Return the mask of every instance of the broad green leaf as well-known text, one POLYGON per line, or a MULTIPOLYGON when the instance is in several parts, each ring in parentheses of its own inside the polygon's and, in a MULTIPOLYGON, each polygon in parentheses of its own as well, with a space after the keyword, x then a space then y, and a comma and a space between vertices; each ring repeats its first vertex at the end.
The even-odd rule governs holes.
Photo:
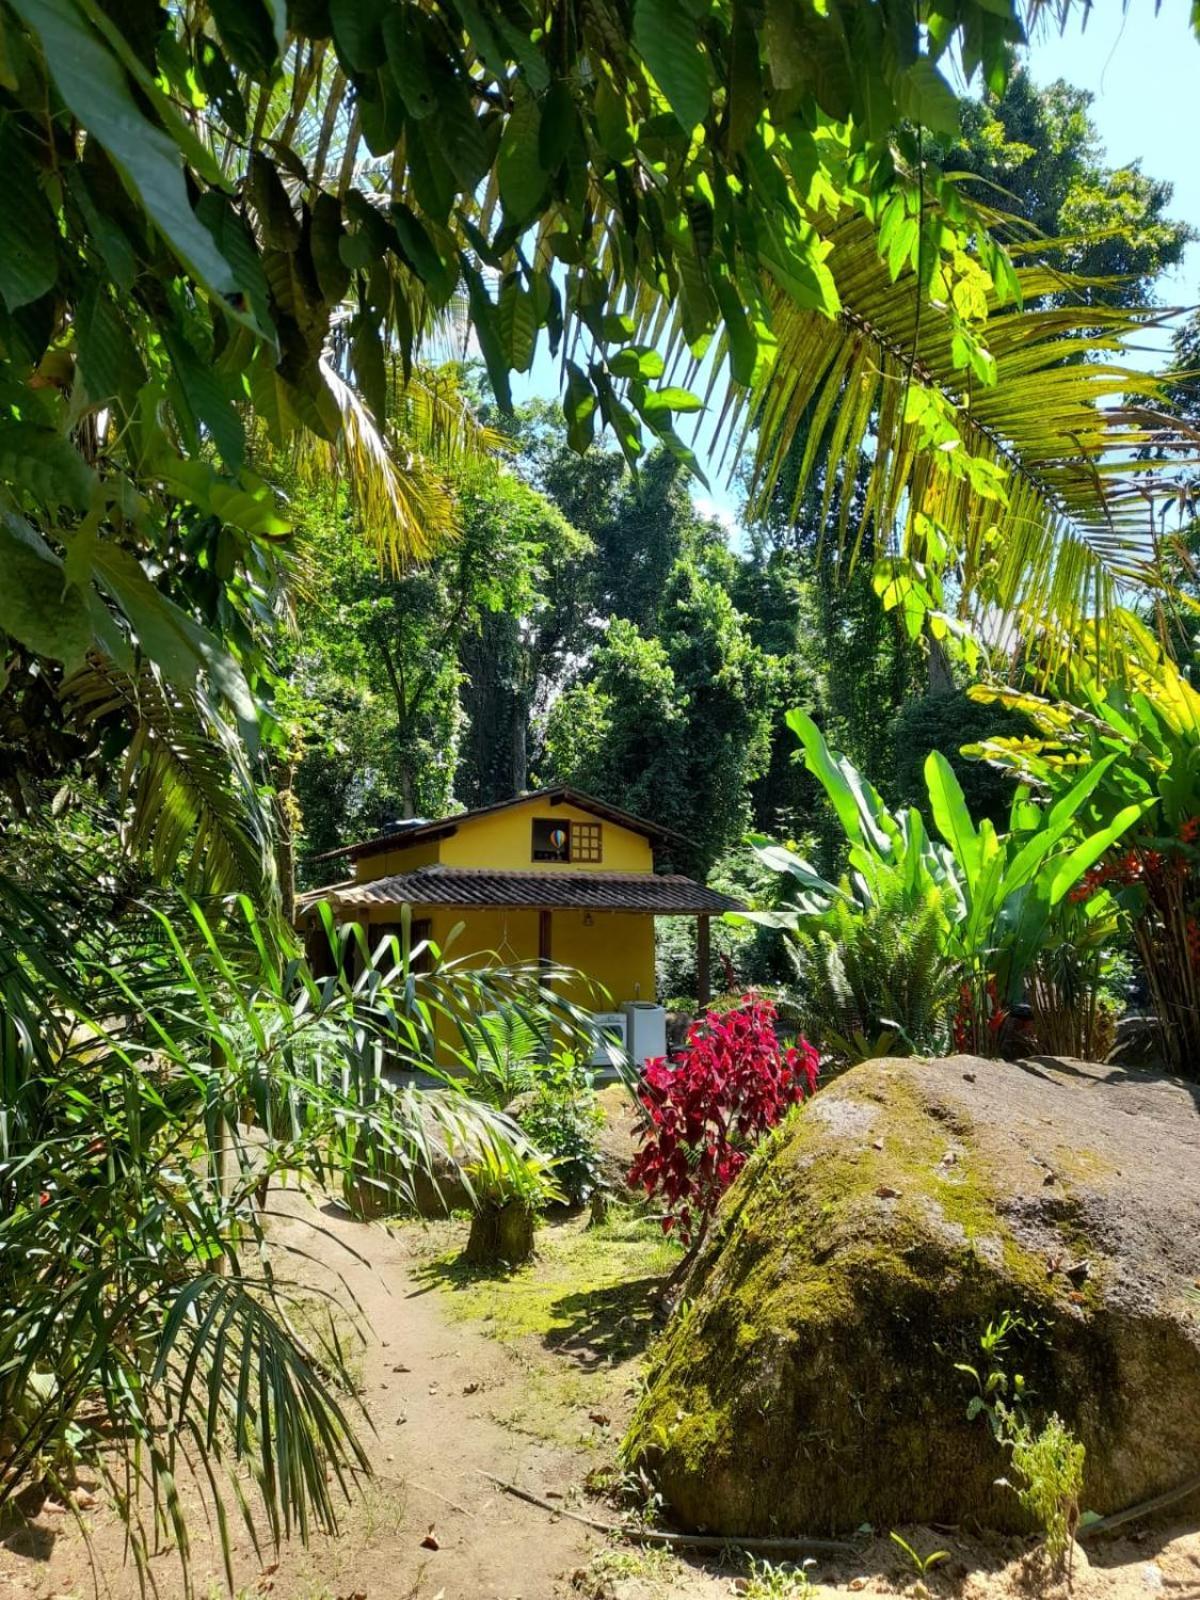
POLYGON ((1017 853, 1005 874, 1001 890, 1002 895, 1018 887, 1032 877, 1048 854, 1069 831, 1080 824, 1079 813, 1085 800, 1101 782, 1115 761, 1116 756, 1109 756, 1092 763, 1077 783, 1047 811, 1040 813, 1035 833, 1017 853))
POLYGON ((922 55, 904 72, 899 81, 898 104, 904 115, 938 133, 956 135, 960 130, 961 106, 954 90, 928 56, 922 55))
POLYGON ((700 40, 695 18, 683 0, 636 0, 634 15, 634 41, 681 126, 688 135, 708 116, 711 93, 708 61, 700 40))
POLYGON ((329 15, 336 44, 340 53, 355 72, 367 73, 378 66, 382 39, 381 26, 388 9, 383 0, 329 0, 329 15))
POLYGON ((1054 906, 1129 828, 1157 803, 1153 797, 1125 807, 1115 816, 1110 824, 1089 837, 1059 861, 1049 864, 1049 876, 1043 890, 1050 905, 1054 906))
POLYGON ((502 411, 510 413, 512 406, 508 365, 501 336, 496 306, 489 295, 480 274, 464 256, 462 263, 463 275, 467 283, 470 308, 475 330, 497 401, 502 411))
POLYGON ((241 417, 211 362, 196 352, 181 327, 164 325, 162 331, 164 342, 172 363, 173 371, 188 406, 197 420, 206 427, 225 465, 235 471, 242 465, 245 455, 245 432, 241 417))
POLYGON ((513 371, 526 372, 532 363, 537 335, 537 324, 531 295, 522 286, 518 274, 512 273, 506 277, 500 292, 498 311, 501 336, 513 371))
POLYGON ((703 410, 703 402, 700 397, 685 389, 675 386, 667 386, 660 389, 647 390, 644 398, 643 409, 648 415, 657 412, 692 413, 703 410))
POLYGON ((588 448, 594 435, 597 400, 594 389, 584 374, 574 362, 567 362, 567 385, 563 403, 568 432, 568 443, 573 450, 582 453, 588 448))
POLYGON ((351 273, 340 257, 339 246, 344 233, 341 208, 335 196, 322 190, 313 203, 310 231, 310 250, 321 293, 331 302, 336 303, 343 298, 349 288, 351 273))
POLYGON ((418 120, 429 117, 438 107, 432 75, 427 64, 420 15, 415 7, 395 6, 386 14, 382 29, 388 67, 392 72, 410 117, 418 120))
POLYGON ((819 729, 808 714, 797 708, 787 713, 786 724, 804 745, 807 768, 823 786, 850 840, 887 853, 893 846, 893 833, 885 826, 890 820, 876 793, 847 761, 834 759, 819 729))
POLYGON ((62 561, 23 518, 0 510, 0 565, 5 577, 0 584, 0 628, 36 654, 61 662, 70 670, 82 663, 95 640, 86 596, 77 586, 67 583, 62 561))
POLYGON ((610 355, 608 363, 611 372, 618 377, 634 379, 654 379, 662 375, 665 369, 665 362, 659 352, 647 346, 633 346, 610 355))
POLYGON ((56 88, 70 111, 107 151, 126 184, 177 255, 204 285, 224 296, 236 288, 231 269, 189 204, 179 149, 169 135, 145 117, 134 100, 122 67, 82 18, 73 0, 13 0, 13 7, 41 42, 56 88))
POLYGON ((514 95, 514 106, 503 131, 497 161, 497 180, 507 219, 514 223, 523 223, 533 216, 548 185, 549 175, 543 167, 539 153, 540 113, 536 102, 526 91, 520 90, 514 95))
POLYGON ((93 280, 80 300, 76 322, 76 338, 80 369, 89 399, 98 404, 129 395, 145 380, 145 370, 136 346, 122 317, 101 284, 93 280))
POLYGON ((950 764, 940 751, 932 751, 925 762, 925 775, 933 819, 940 832, 953 851, 972 894, 979 879, 981 860, 980 840, 973 825, 959 782, 950 764))
POLYGON ((268 80, 281 53, 286 29, 286 9, 281 0, 209 0, 209 8, 228 55, 237 67, 255 79, 268 80))
POLYGON ((58 271, 58 233, 51 208, 37 181, 37 175, 15 117, 9 113, 0 114, 0 172, 4 173, 5 194, 0 210, 0 296, 10 311, 37 299, 55 285, 58 271))
POLYGON ((268 247, 286 252, 294 251, 300 242, 301 230, 275 163, 263 151, 255 151, 251 157, 247 179, 247 195, 258 217, 263 239, 268 247))
POLYGON ((48 507, 67 507, 81 513, 88 509, 96 479, 95 474, 69 440, 52 430, 33 423, 8 421, 0 418, 0 480, 27 492, 48 507))

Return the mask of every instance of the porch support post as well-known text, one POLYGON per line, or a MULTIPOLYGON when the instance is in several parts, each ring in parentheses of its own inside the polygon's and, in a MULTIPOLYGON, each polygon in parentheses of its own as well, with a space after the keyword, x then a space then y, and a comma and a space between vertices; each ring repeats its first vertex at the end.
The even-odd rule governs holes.
POLYGON ((552 958, 552 914, 550 910, 544 909, 539 911, 538 936, 538 959, 541 967, 546 968, 550 965, 552 958))
POLYGON ((700 1009, 707 1008, 711 997, 710 984, 711 945, 710 938, 710 919, 708 915, 698 915, 697 919, 696 932, 697 988, 697 1001, 700 1009))

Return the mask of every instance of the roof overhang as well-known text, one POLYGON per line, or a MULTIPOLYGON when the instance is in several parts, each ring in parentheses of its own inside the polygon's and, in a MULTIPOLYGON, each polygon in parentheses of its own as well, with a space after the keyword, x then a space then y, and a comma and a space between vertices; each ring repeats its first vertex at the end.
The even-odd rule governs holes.
POLYGON ((661 915, 703 916, 745 911, 743 903, 684 876, 637 873, 510 871, 433 865, 379 879, 312 890, 298 899, 298 913, 303 918, 320 900, 328 901, 337 916, 368 915, 373 908, 402 905, 495 908, 518 910, 574 910, 661 915))

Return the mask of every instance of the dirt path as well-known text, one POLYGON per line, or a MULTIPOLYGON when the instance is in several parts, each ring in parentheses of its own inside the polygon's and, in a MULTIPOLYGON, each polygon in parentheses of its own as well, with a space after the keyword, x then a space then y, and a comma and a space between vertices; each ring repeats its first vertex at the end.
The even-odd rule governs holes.
MULTIPOLYGON (((529 1376, 519 1354, 471 1326, 446 1320, 436 1282, 417 1279, 422 1233, 358 1225, 330 1207, 305 1215, 306 1202, 290 1196, 285 1203, 296 1215, 278 1224, 279 1242, 313 1250, 314 1236, 323 1239, 321 1255, 343 1277, 367 1336, 359 1361, 362 1402, 372 1430, 363 1434, 378 1476, 348 1510, 340 1533, 259 1561, 246 1534, 238 1540, 234 1575, 248 1593, 314 1600, 549 1600, 588 1558, 593 1540, 585 1529, 565 1519, 556 1521, 493 1488, 478 1469, 542 1491, 550 1484, 565 1492, 590 1464, 587 1453, 523 1434, 494 1420, 498 1405, 511 1404, 529 1376), (316 1221, 326 1234, 315 1236, 307 1222, 316 1221), (369 1252, 369 1265, 348 1252, 369 1252), (432 1534, 437 1550, 422 1544, 432 1534)), ((65 1599, 94 1589, 87 1552, 71 1517, 51 1507, 0 1547, 0 1594, 65 1599)), ((101 1508, 86 1513, 105 1591, 118 1600, 138 1594, 134 1573, 120 1566, 120 1530, 111 1514, 101 1508)), ((200 1527, 194 1554, 195 1587, 200 1597, 225 1591, 221 1555, 200 1527)), ((164 1597, 181 1593, 176 1556, 166 1551, 154 1561, 155 1576, 164 1597)))
MULTIPOLYGON (((580 1218, 561 1220, 543 1229, 540 1259, 530 1271, 505 1279, 479 1279, 454 1265, 465 1224, 369 1228, 293 1194, 283 1204, 277 1239, 318 1255, 348 1306, 352 1297, 367 1338, 354 1364, 362 1402, 374 1431, 364 1435, 377 1475, 348 1510, 339 1534, 258 1557, 244 1532, 235 1544, 239 1600, 654 1600, 718 1600, 748 1583, 744 1569, 713 1570, 666 1554, 612 1545, 579 1525, 513 1499, 480 1475, 484 1471, 607 1518, 614 1512, 585 1498, 585 1483, 597 1469, 611 1471, 651 1324, 655 1293, 670 1260, 642 1223, 589 1233, 580 1218)), ((1200 1600, 1200 1540, 1192 1529, 1134 1530, 1128 1539, 1091 1550, 1075 1569, 1075 1600, 1200 1600)), ((0 1596, 5 1600, 85 1600, 97 1591, 85 1543, 70 1516, 47 1505, 31 1523, 0 1538, 0 1596)), ((926 1528, 905 1534, 919 1553, 948 1547, 951 1558, 931 1572, 926 1593, 963 1600, 1037 1600, 1063 1591, 1046 1579, 1017 1541, 955 1539, 926 1528)), ((755 1600, 922 1593, 898 1549, 884 1535, 859 1557, 818 1567, 811 1584, 765 1575, 747 1591, 755 1600)), ((99 1502, 82 1512, 98 1562, 100 1593, 126 1600, 139 1594, 134 1571, 123 1563, 120 1527, 99 1502)), ((218 1548, 197 1522, 192 1569, 198 1600, 215 1600, 226 1592, 218 1548)), ((169 1550, 154 1558, 154 1574, 164 1600, 183 1594, 176 1555, 169 1550)))

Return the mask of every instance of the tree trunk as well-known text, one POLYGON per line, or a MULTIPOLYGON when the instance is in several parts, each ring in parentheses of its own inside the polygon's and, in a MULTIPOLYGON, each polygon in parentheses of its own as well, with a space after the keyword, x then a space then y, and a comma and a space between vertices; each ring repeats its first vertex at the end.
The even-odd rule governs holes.
POLYGON ((527 785, 528 771, 527 731, 527 718, 524 697, 519 693, 513 693, 511 707, 511 771, 512 791, 515 796, 523 793, 527 785))
POLYGON ((276 862, 280 888, 282 917, 288 926, 293 926, 295 918, 295 870, 294 839, 295 827, 299 817, 299 808, 293 787, 295 772, 295 762, 289 757, 282 768, 277 789, 276 804, 278 827, 276 862))
POLYGON ((943 643, 928 632, 927 636, 928 652, 928 692, 933 695, 953 693, 956 687, 943 643))
POLYGON ((398 771, 401 799, 401 811, 403 819, 408 820, 415 816, 413 772, 411 765, 406 761, 402 761, 398 771))
POLYGON ((512 1200, 499 1207, 487 1203, 474 1214, 465 1253, 465 1260, 474 1265, 490 1267, 519 1264, 532 1257, 534 1244, 534 1212, 524 1201, 512 1200))

